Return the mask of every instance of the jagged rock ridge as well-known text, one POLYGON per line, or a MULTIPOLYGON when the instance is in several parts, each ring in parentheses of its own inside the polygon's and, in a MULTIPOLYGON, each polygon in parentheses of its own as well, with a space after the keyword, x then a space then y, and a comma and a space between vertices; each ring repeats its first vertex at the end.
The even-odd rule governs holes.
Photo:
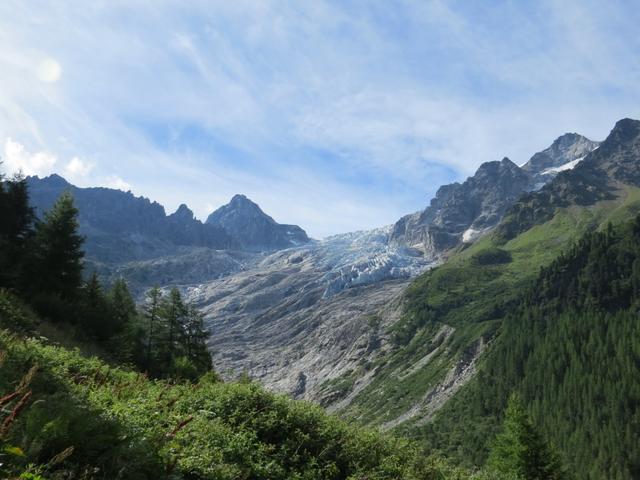
POLYGON ((576 133, 567 133, 556 139, 551 146, 544 150, 533 155, 529 161, 522 166, 522 169, 536 176, 545 175, 553 175, 565 169, 570 169, 588 154, 599 146, 599 142, 593 141, 576 133))
POLYGON ((550 181, 561 171, 575 167, 583 157, 598 147, 599 143, 577 134, 570 133, 557 138, 550 147, 534 155, 523 167, 519 167, 507 158, 500 161, 483 163, 475 174, 462 183, 454 183, 440 187, 430 205, 424 210, 404 217, 395 224, 390 239, 391 243, 404 244, 419 249, 429 256, 437 256, 463 242, 470 242, 496 226, 510 207, 526 192, 536 190, 550 181))
POLYGON ((496 232, 502 238, 509 239, 530 228, 551 218, 557 208, 570 205, 589 206, 601 200, 613 199, 622 185, 640 186, 640 120, 624 119, 617 122, 607 138, 600 144, 599 148, 593 150, 573 169, 561 172, 550 182, 539 190, 522 197, 520 201, 514 204, 505 215, 505 219, 496 232))
POLYGON ((80 232, 86 237, 85 247, 88 259, 110 265, 122 262, 148 260, 174 255, 182 255, 186 253, 182 247, 201 248, 230 251, 248 249, 253 251, 274 250, 309 241, 304 231, 297 226, 279 225, 260 210, 258 206, 243 196, 236 196, 227 207, 228 221, 222 222, 211 221, 203 223, 195 218, 192 211, 183 203, 173 214, 166 215, 164 207, 143 197, 136 197, 132 193, 108 188, 81 188, 74 186, 58 175, 54 175, 45 178, 29 177, 28 182, 32 204, 39 215, 48 210, 63 191, 71 191, 79 211, 80 232), (249 222, 255 221, 257 225, 268 224, 272 231, 280 233, 280 237, 254 238, 250 229, 244 228, 242 223, 234 224, 234 220, 249 222), (248 204, 261 215, 246 216, 248 204), (283 239, 288 238, 289 244, 283 239))
POLYGON ((273 250, 302 245, 310 241, 304 230, 298 226, 278 224, 275 220, 263 212, 259 206, 243 195, 235 195, 227 205, 221 207, 208 216, 206 225, 213 225, 221 227, 237 240, 243 249, 254 250, 273 250))

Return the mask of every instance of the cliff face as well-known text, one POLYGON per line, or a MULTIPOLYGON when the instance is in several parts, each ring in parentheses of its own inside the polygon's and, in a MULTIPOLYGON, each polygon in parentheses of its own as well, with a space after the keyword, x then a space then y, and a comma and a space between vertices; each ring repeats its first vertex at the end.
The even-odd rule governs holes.
POLYGON ((577 134, 565 134, 554 141, 550 147, 534 155, 523 167, 519 167, 505 157, 502 161, 487 162, 481 165, 475 174, 462 183, 455 183, 441 187, 425 210, 404 217, 395 224, 390 239, 392 243, 403 244, 419 249, 429 256, 436 257, 459 244, 470 242, 497 225, 510 207, 526 192, 537 190, 553 179, 559 172, 573 168, 588 154, 600 144, 577 134))
POLYGON ((261 210, 259 206, 243 195, 235 195, 228 204, 213 212, 206 220, 207 225, 216 226, 225 230, 238 242, 242 249, 258 251, 275 250, 302 245, 310 241, 305 231, 296 225, 287 225, 279 224, 261 210))
POLYGON ((228 205, 213 213, 205 224, 198 220, 184 203, 172 215, 166 215, 164 207, 143 197, 136 197, 132 193, 108 188, 78 188, 56 174, 45 178, 29 177, 28 182, 31 200, 38 216, 47 211, 64 191, 71 191, 79 211, 80 232, 86 237, 85 247, 88 259, 109 266, 124 262, 149 260, 174 255, 182 255, 185 248, 202 248, 231 251, 270 251, 306 243, 310 241, 303 229, 294 225, 281 225, 262 212, 258 206, 243 196, 237 195, 228 205))

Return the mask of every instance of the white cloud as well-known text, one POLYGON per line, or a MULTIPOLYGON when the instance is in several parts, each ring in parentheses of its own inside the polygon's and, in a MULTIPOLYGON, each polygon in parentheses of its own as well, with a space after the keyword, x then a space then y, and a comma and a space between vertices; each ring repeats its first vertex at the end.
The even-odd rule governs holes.
POLYGON ((3 169, 6 173, 11 174, 21 172, 26 176, 32 175, 45 176, 53 173, 57 160, 56 156, 48 152, 43 151, 34 153, 29 152, 22 144, 7 137, 4 148, 3 169))
POLYGON ((62 74, 62 68, 59 62, 52 58, 46 58, 40 62, 38 66, 37 71, 38 78, 42 81, 46 83, 53 83, 57 82, 60 78, 62 74))
POLYGON ((65 171, 66 175, 68 175, 70 179, 79 179, 87 177, 94 168, 94 164, 92 163, 86 162, 77 157, 73 157, 65 167, 65 171))
POLYGON ((130 184, 125 181, 117 175, 108 175, 104 180, 103 186, 110 188, 118 189, 124 191, 130 191, 132 187, 130 184))
MULTIPOLYGON (((602 140, 617 118, 640 116, 639 12, 618 1, 573 0, 532 2, 503 2, 502 8, 484 9, 471 2, 403 0, 375 3, 194 0, 190 2, 86 2, 78 9, 62 3, 3 0, 0 9, 0 139, 15 137, 34 151, 55 152, 64 163, 75 157, 94 160, 96 166, 81 181, 99 185, 113 171, 125 176, 140 192, 168 206, 190 201, 201 215, 236 192, 255 197, 274 218, 300 224, 317 236, 347 229, 381 225, 426 205, 440 183, 470 174, 482 162, 507 156, 520 163, 568 130, 602 140)), ((128 183, 111 177, 111 184, 126 190, 128 183)))

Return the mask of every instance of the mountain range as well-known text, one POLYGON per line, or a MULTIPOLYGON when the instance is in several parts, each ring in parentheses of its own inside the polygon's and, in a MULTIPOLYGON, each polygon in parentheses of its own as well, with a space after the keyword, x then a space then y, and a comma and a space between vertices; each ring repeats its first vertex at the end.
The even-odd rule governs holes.
MULTIPOLYGON (((594 318, 584 305, 597 305, 606 289, 590 291, 586 283, 607 269, 606 244, 617 250, 615 263, 621 272, 630 254, 611 225, 627 225, 640 211, 640 121, 623 118, 602 143, 574 133, 564 134, 520 167, 507 158, 482 164, 466 181, 442 186, 425 209, 399 219, 395 224, 370 231, 345 234, 311 241, 300 227, 278 224, 247 198, 239 194, 201 223, 184 204, 168 217, 160 205, 127 193, 102 188, 78 189, 57 176, 28 180, 36 211, 43 212, 63 190, 72 190, 80 213, 81 232, 87 237, 87 259, 107 281, 124 275, 139 293, 156 282, 165 287, 176 286, 203 311, 212 334, 210 344, 216 369, 231 378, 244 372, 269 388, 315 402, 354 421, 416 438, 470 466, 483 464, 487 454, 486 439, 495 435, 509 392, 519 392, 536 422, 561 446, 566 461, 584 478, 633 478, 640 468, 633 432, 609 440, 627 418, 640 402, 627 388, 596 413, 592 404, 598 401, 588 384, 575 384, 570 369, 589 365, 582 378, 599 383, 585 343, 578 342, 560 358, 568 339, 561 336, 569 330, 590 335, 570 318, 583 319, 606 338, 614 332, 604 318, 594 318), (557 300, 544 274, 563 285, 572 283, 570 272, 583 279, 557 300), (542 375, 535 362, 555 372, 541 385, 528 382, 526 376, 542 375), (563 429, 555 431, 549 408, 564 412, 563 429), (579 308, 565 309, 566 299, 584 298, 579 308), (591 399, 590 406, 571 406, 571 398, 591 399), (571 415, 573 411, 599 418, 580 421, 571 415), (523 345, 523 354, 515 354, 510 345, 523 345), (564 330, 558 330, 551 320, 557 317, 564 330), (617 442, 614 450, 601 447, 608 442, 617 442), (580 260, 593 255, 593 264, 580 260)), ((616 369, 614 346, 600 347, 597 339, 589 336, 601 364, 616 369)), ((601 313, 620 315, 615 302, 601 313)))

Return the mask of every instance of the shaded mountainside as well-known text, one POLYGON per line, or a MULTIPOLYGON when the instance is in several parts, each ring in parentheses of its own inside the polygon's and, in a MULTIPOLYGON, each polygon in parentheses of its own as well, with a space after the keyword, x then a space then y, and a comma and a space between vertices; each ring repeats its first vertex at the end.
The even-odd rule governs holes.
POLYGON ((70 191, 80 212, 79 220, 81 232, 86 238, 86 250, 89 257, 104 262, 117 262, 129 260, 150 258, 172 252, 175 246, 199 246, 220 249, 234 248, 238 244, 223 228, 213 225, 205 225, 194 218, 192 212, 182 205, 175 214, 167 216, 163 207, 159 204, 142 197, 136 197, 132 193, 108 188, 77 188, 56 174, 45 178, 29 177, 28 182, 31 201, 39 217, 49 209, 63 192, 70 191))
POLYGON ((552 217, 557 208, 571 205, 590 206, 599 201, 614 198, 622 185, 640 186, 640 121, 628 119, 618 121, 610 134, 600 147, 589 154, 573 169, 559 173, 555 179, 540 189, 525 196, 506 213, 505 219, 498 229, 498 235, 505 239, 512 238, 536 224, 544 222, 552 217))
POLYGON ((260 210, 258 206, 243 196, 236 195, 230 203, 212 214, 206 223, 201 223, 184 203, 176 211, 168 216, 160 204, 127 192, 106 188, 78 188, 56 174, 45 178, 31 177, 27 178, 32 205, 39 217, 49 209, 63 192, 70 191, 79 210, 80 233, 86 238, 85 249, 90 267, 110 283, 121 276, 129 280, 134 291, 138 293, 155 284, 165 285, 190 284, 216 279, 242 270, 262 256, 262 252, 267 252, 311 242, 304 230, 294 225, 280 225, 260 210))
POLYGON ((239 242, 242 249, 259 251, 268 250, 277 250, 306 244, 310 241, 304 230, 295 225, 287 225, 279 224, 261 210, 259 206, 243 195, 235 195, 228 204, 211 213, 204 224, 218 226, 226 231, 239 242))
POLYGON ((640 299, 640 218, 617 227, 587 234, 538 275, 534 283, 520 294, 517 306, 505 315, 504 322, 475 379, 460 391, 459 395, 446 405, 432 424, 412 431, 434 447, 459 456, 462 462, 481 464, 487 456, 487 438, 497 433, 502 412, 510 392, 518 392, 535 421, 563 452, 565 459, 580 478, 632 479, 640 476, 640 376, 640 325, 637 315, 640 299))
POLYGON ((474 175, 461 184, 457 183, 441 187, 429 206, 422 212, 404 217, 395 224, 391 237, 392 241, 406 244, 422 250, 431 255, 436 255, 456 246, 462 241, 471 241, 479 235, 497 224, 505 210, 525 191, 532 188, 531 177, 507 158, 500 161, 483 163, 474 175))

